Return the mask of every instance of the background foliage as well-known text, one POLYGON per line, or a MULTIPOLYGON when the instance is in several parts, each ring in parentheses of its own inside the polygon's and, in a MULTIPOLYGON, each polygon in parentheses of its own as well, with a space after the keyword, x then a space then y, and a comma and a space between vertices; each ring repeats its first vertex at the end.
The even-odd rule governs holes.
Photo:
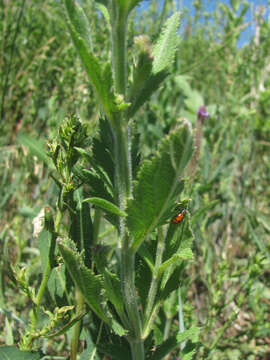
MULTIPOLYGON (((196 14, 191 18, 187 11, 181 15, 187 19, 187 24, 179 41, 179 47, 172 74, 158 93, 137 114, 138 132, 142 134, 140 141, 141 156, 147 158, 168 131, 176 125, 180 118, 187 118, 195 125, 198 106, 205 104, 211 116, 203 124, 200 159, 197 168, 193 170, 192 184, 186 193, 192 200, 190 208, 192 225, 195 236, 195 260, 189 265, 188 276, 182 285, 185 325, 188 329, 193 324, 201 327, 200 342, 194 359, 269 359, 270 330, 269 221, 269 193, 270 77, 270 24, 259 9, 254 15, 257 35, 243 48, 237 48, 237 40, 243 28, 245 5, 238 7, 241 2, 231 0, 231 6, 219 4, 211 22, 200 1, 196 1, 196 14)), ((30 306, 21 295, 12 272, 18 265, 26 267, 26 275, 33 286, 38 286, 42 267, 40 252, 45 251, 44 241, 33 236, 32 221, 45 203, 54 206, 57 191, 55 184, 49 177, 48 167, 31 154, 26 146, 21 145, 24 132, 37 140, 36 151, 50 138, 54 136, 61 121, 67 113, 76 111, 92 132, 96 131, 98 113, 92 90, 72 45, 57 1, 2 1, 0 11, 0 40, 1 46, 0 69, 1 86, 0 153, 0 247, 2 256, 0 262, 0 344, 11 345, 17 343, 20 332, 27 321, 30 306)), ((151 38, 158 32, 174 7, 173 1, 165 1, 162 10, 157 11, 158 2, 152 1, 148 12, 133 13, 129 30, 130 64, 136 51, 134 36, 147 34, 151 38)), ((107 22, 95 10, 91 1, 82 1, 91 26, 95 30, 91 38, 93 50, 105 57, 109 51, 107 22)), ((63 356, 68 355, 69 333, 52 340, 44 340, 43 347, 48 354, 63 356)), ((163 325, 169 323, 177 327, 177 309, 170 307, 170 298, 165 301, 160 325, 155 328, 156 337, 164 331, 163 325)), ((66 289, 59 288, 56 292, 46 293, 46 307, 54 308, 64 292, 68 300, 71 296, 66 289)), ((105 223, 103 239, 110 229, 105 223)), ((87 334, 83 333, 83 341, 87 342, 87 334)))

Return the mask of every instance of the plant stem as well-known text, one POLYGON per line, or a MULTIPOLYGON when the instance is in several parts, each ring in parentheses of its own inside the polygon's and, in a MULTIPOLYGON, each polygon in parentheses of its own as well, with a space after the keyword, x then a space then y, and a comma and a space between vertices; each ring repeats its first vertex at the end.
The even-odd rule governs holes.
POLYGON ((60 225, 62 218, 62 214, 61 210, 58 209, 56 217, 55 226, 55 231, 58 235, 59 231, 60 225))
MULTIPOLYGON (((113 129, 115 149, 114 147, 116 170, 116 179, 119 203, 120 210, 124 210, 126 203, 126 198, 130 197, 131 183, 132 180, 130 176, 129 165, 129 149, 128 142, 130 137, 127 136, 128 130, 127 122, 123 114, 118 113, 113 121, 113 129)), ((125 97, 126 91, 126 74, 127 70, 126 55, 126 38, 127 16, 120 12, 120 7, 113 2, 112 9, 112 54, 115 89, 116 93, 121 94, 125 97)))
MULTIPOLYGON (((125 225, 124 219, 120 216, 120 238, 121 240, 119 244, 121 261, 120 265, 121 271, 121 281, 123 297, 130 324, 129 328, 132 329, 132 333, 129 339, 133 360, 144 360, 144 350, 143 341, 141 337, 141 321, 136 296, 135 281, 134 277, 135 271, 135 253, 130 250, 130 244, 125 225)), ((131 190, 131 178, 129 170, 129 161, 127 137, 120 127, 114 131, 115 139, 115 153, 116 175, 117 192, 120 210, 125 210, 127 200, 130 196, 131 190)))
MULTIPOLYGON (((144 360, 144 346, 141 334, 141 320, 138 308, 135 285, 135 253, 130 250, 130 243, 125 226, 124 218, 120 218, 120 241, 119 245, 120 255, 121 282, 123 298, 128 317, 129 327, 131 332, 128 340, 130 344, 132 356, 132 360, 144 360)), ((131 195, 132 174, 131 157, 131 147, 129 146, 130 136, 127 120, 123 114, 118 113, 113 120, 114 148, 114 152, 116 168, 116 195, 118 199, 120 210, 125 210, 127 200, 131 195)), ((125 97, 126 91, 127 68, 126 41, 127 13, 121 12, 121 8, 116 1, 112 3, 112 54, 114 74, 115 89, 116 93, 121 94, 125 97)))
POLYGON ((35 337, 34 334, 36 328, 39 310, 41 301, 45 291, 50 275, 54 265, 54 256, 56 244, 56 240, 58 233, 59 228, 61 219, 62 218, 62 214, 60 210, 58 210, 55 223, 55 232, 52 233, 51 241, 48 258, 48 262, 42 279, 41 284, 36 297, 33 312, 31 319, 31 332, 27 340, 26 345, 26 349, 31 349, 32 343, 35 337))
POLYGON ((133 360, 144 360, 144 346, 143 341, 141 335, 141 320, 139 312, 138 307, 136 296, 136 291, 134 281, 134 270, 135 254, 130 252, 131 251, 123 247, 121 254, 122 276, 122 288, 125 305, 128 316, 133 333, 128 339, 131 347, 132 357, 133 360))
POLYGON ((103 324, 103 322, 101 322, 98 333, 97 339, 96 341, 96 345, 93 350, 92 353, 90 360, 94 360, 95 358, 96 353, 97 349, 97 345, 99 344, 102 332, 103 324))
POLYGON ((136 340, 131 342, 130 343, 131 351, 132 355, 132 359, 137 360, 143 360, 144 358, 144 346, 143 342, 139 340, 137 342, 136 340))
MULTIPOLYGON (((71 350, 71 355, 70 360, 76 360, 77 356, 78 346, 79 342, 79 338, 81 329, 81 324, 82 320, 80 320, 74 325, 72 337, 71 350)), ((84 307, 84 299, 82 294, 78 288, 76 286, 75 292, 76 304, 77 302, 76 310, 76 314, 80 314, 82 311, 84 307)))
POLYGON ((36 299, 36 308, 35 312, 37 313, 39 309, 41 301, 49 279, 53 266, 54 258, 54 254, 56 243, 56 239, 57 235, 54 233, 52 235, 50 248, 48 261, 45 272, 43 276, 42 280, 36 299))
POLYGON ((115 140, 115 149, 116 171, 116 179, 118 191, 119 204, 120 210, 124 210, 126 206, 126 199, 130 196, 131 190, 131 182, 132 180, 130 175, 129 166, 129 150, 127 132, 126 134, 127 128, 124 126, 119 126, 114 130, 115 140))
POLYGON ((165 244, 162 229, 160 226, 158 229, 158 241, 156 253, 156 257, 155 266, 154 268, 153 275, 150 287, 148 294, 148 298, 145 312, 144 317, 143 337, 145 338, 148 334, 149 328, 148 323, 151 319, 151 316, 158 287, 159 282, 159 278, 158 273, 159 273, 159 269, 162 263, 162 258, 165 244))

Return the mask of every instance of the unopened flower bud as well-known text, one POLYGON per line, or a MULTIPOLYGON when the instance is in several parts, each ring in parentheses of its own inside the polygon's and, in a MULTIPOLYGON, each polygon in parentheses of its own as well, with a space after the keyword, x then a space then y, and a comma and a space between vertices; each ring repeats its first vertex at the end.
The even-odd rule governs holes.
POLYGON ((207 112, 207 110, 205 106, 204 105, 200 107, 197 112, 198 120, 202 121, 202 122, 207 118, 210 116, 207 112))

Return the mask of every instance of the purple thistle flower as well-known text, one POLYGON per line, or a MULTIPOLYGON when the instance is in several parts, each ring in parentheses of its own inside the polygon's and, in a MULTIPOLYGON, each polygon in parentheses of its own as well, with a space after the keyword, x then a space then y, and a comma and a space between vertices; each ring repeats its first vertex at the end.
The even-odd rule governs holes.
POLYGON ((202 107, 201 105, 197 112, 198 120, 203 121, 210 116, 207 112, 207 110, 205 106, 203 105, 202 107))

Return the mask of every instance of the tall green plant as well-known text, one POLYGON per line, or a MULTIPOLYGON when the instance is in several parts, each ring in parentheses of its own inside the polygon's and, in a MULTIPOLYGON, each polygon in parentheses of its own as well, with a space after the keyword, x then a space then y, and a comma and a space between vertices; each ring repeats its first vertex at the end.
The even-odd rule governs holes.
MULTIPOLYGON (((162 272, 157 273, 159 268, 172 266, 172 263, 162 263, 165 240, 161 226, 168 220, 168 215, 181 189, 179 178, 192 154, 192 138, 188 124, 183 124, 165 139, 152 159, 143 163, 134 184, 132 177, 133 172, 130 118, 151 94, 152 88, 156 89, 163 79, 172 63, 177 41, 177 30, 179 22, 179 14, 174 14, 169 20, 151 54, 143 47, 138 57, 149 65, 135 67, 131 94, 127 96, 127 74, 128 70, 126 33, 129 14, 139 1, 124 1, 102 2, 110 18, 112 49, 112 63, 101 65, 98 59, 91 51, 88 44, 88 24, 82 8, 70 1, 65 2, 68 16, 67 23, 73 40, 103 109, 112 139, 112 147, 109 151, 115 165, 111 181, 114 185, 111 189, 112 201, 110 205, 104 194, 93 191, 93 195, 99 196, 99 203, 93 198, 88 199, 110 213, 113 203, 124 216, 119 216, 119 239, 117 243, 118 268, 113 276, 105 267, 103 273, 105 290, 109 301, 118 309, 118 316, 130 345, 132 358, 142 360, 145 356, 144 341, 148 333, 149 322, 153 322, 153 311, 160 300, 157 291, 163 276, 162 272), (158 263, 153 266, 153 277, 149 292, 149 302, 146 302, 144 311, 140 311, 139 304, 144 302, 138 298, 135 281, 135 257, 142 243, 159 227, 158 243, 156 257, 158 263), (118 282, 121 292, 116 293, 110 284, 113 279, 118 282), (144 93, 144 101, 138 100, 144 93)), ((113 326, 109 315, 105 317, 104 311, 97 309, 95 304, 85 291, 85 283, 95 283, 100 276, 95 274, 82 276, 83 282, 79 284, 77 274, 84 273, 83 268, 75 270, 72 264, 77 263, 76 259, 77 255, 61 242, 60 251, 75 282, 85 297, 88 304, 108 325, 113 326)), ((106 169, 102 163, 96 164, 91 163, 95 166, 99 165, 106 175, 106 169)), ((188 255, 180 252, 175 262, 188 255)), ((146 255, 141 250, 141 256, 143 260, 146 255)), ((97 286, 102 287, 102 280, 97 286)))
MULTIPOLYGON (((167 21, 157 41, 153 45, 139 40, 137 61, 131 74, 127 53, 127 30, 129 14, 140 1, 136 0, 96 1, 109 22, 111 33, 111 56, 103 65, 92 49, 90 38, 91 30, 83 8, 72 0, 64 0, 66 21, 72 40, 84 66, 101 108, 98 136, 88 136, 86 128, 76 116, 69 116, 60 128, 58 138, 51 142, 49 154, 52 161, 47 160, 59 190, 55 219, 51 215, 51 209, 45 213, 45 223, 49 244, 46 263, 40 288, 37 294, 29 294, 33 303, 33 312, 29 329, 22 340, 21 347, 28 350, 32 348, 35 340, 43 336, 51 337, 53 327, 61 317, 59 310, 50 315, 50 324, 42 329, 37 328, 41 301, 56 263, 56 256, 58 249, 75 286, 76 309, 71 320, 58 334, 63 333, 73 326, 71 350, 71 360, 76 359, 81 328, 81 320, 88 308, 92 311, 91 317, 96 328, 91 333, 97 347, 91 355, 105 353, 115 359, 123 359, 123 350, 119 345, 128 344, 126 351, 127 357, 136 360, 148 358, 162 359, 182 343, 197 336, 197 328, 192 328, 184 332, 168 332, 155 351, 151 347, 157 343, 152 330, 163 303, 179 286, 179 280, 185 268, 186 260, 192 259, 191 243, 192 233, 189 227, 188 200, 176 204, 184 188, 183 174, 193 152, 193 139, 190 124, 186 121, 181 123, 164 138, 150 158, 139 163, 135 114, 157 89, 168 75, 173 62, 178 40, 179 13, 175 13, 167 21), (99 238, 102 216, 116 229, 116 240, 112 249, 108 250, 108 244, 101 243, 99 238), (171 221, 180 212, 185 217, 184 221, 171 221), (68 226, 63 223, 66 216, 70 219, 68 226), (146 279, 142 275, 142 271, 146 274, 146 279)), ((27 281, 22 272, 18 277, 22 288, 27 293, 27 281)), ((187 347, 182 356, 190 357, 194 350, 187 347)), ((63 314, 73 311, 73 307, 63 307, 63 314)))

